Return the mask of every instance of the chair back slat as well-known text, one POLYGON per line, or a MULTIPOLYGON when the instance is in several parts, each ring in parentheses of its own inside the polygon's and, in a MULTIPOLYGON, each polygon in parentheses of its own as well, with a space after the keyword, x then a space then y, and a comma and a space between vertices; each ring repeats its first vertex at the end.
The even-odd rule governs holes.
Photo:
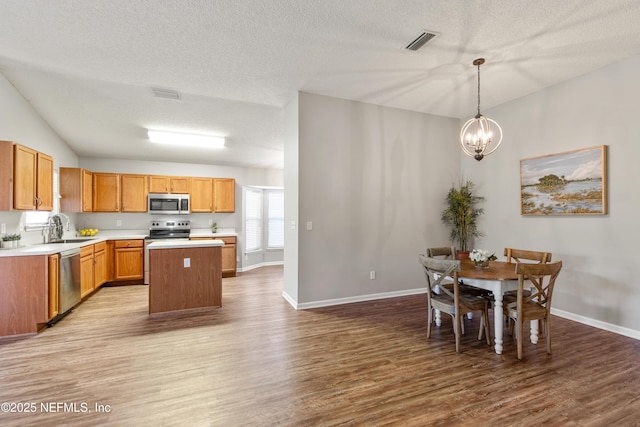
POLYGON ((550 309, 551 299, 556 279, 562 267, 562 261, 558 261, 553 263, 542 264, 520 263, 516 264, 516 272, 519 276, 518 299, 518 306, 525 303, 534 303, 544 307, 548 310, 550 309), (529 296, 520 296, 525 286, 529 286, 533 285, 534 289, 529 296))
POLYGON ((536 261, 539 263, 543 264, 551 262, 552 254, 548 252, 535 251, 510 248, 504 248, 504 255, 508 260, 505 262, 511 263, 515 262, 517 263, 521 263, 529 261, 536 261))
POLYGON ((434 258, 438 257, 442 257, 442 259, 455 259, 456 251, 455 247, 452 246, 448 247, 437 247, 427 248, 426 253, 427 257, 434 258))

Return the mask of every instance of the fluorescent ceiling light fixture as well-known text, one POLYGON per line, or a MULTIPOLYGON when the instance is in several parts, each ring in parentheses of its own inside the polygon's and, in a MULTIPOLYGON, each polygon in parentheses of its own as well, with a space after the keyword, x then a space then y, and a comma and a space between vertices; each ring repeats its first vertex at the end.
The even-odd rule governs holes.
POLYGON ((150 142, 155 143, 179 146, 185 146, 209 148, 223 148, 225 144, 225 137, 182 133, 161 131, 152 130, 148 130, 148 137, 150 142))

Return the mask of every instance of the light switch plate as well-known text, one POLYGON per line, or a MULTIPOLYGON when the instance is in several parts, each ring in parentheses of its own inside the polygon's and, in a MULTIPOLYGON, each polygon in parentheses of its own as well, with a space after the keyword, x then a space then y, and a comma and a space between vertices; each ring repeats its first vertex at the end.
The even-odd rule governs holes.
POLYGON ((6 223, 2 223, 1 225, 0 223, 0 233, 6 233, 6 223))
POLYGON ((119 227, 122 225, 122 221, 118 219, 117 221, 116 219, 116 226, 119 227))
POLYGON ((312 221, 307 221, 306 228, 308 230, 312 230, 313 228, 313 226, 312 221))

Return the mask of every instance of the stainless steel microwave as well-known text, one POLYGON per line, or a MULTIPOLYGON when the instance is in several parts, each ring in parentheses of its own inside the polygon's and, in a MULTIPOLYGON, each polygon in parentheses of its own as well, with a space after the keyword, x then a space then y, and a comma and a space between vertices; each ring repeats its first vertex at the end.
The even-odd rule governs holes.
POLYGON ((148 214, 155 214, 172 215, 183 214, 190 214, 190 194, 173 194, 153 193, 149 193, 148 198, 148 214))

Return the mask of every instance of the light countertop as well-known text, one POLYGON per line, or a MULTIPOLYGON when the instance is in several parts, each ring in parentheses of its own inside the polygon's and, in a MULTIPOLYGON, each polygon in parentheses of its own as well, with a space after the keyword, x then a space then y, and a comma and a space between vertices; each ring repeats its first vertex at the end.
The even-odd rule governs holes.
POLYGON ((224 241, 216 239, 206 240, 187 240, 175 239, 173 240, 160 240, 151 242, 148 246, 149 250, 161 249, 184 248, 205 247, 220 246, 224 246, 224 241))

